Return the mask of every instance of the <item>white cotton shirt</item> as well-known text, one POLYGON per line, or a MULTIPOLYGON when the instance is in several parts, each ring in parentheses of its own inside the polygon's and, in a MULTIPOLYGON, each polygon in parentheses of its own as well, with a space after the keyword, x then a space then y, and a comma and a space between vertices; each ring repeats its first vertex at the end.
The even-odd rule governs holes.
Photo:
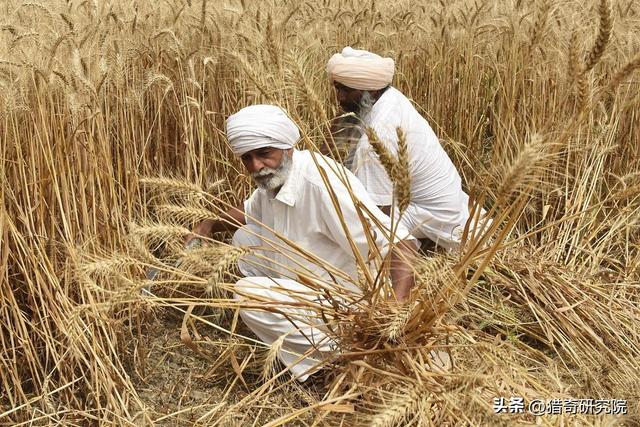
MULTIPOLYGON (((396 128, 400 127, 404 131, 409 151, 409 164, 411 181, 410 192, 410 204, 400 219, 401 223, 417 238, 427 238, 448 249, 454 248, 458 245, 462 231, 469 216, 468 203, 469 197, 462 189, 460 176, 435 134, 427 122, 415 109, 408 98, 393 87, 389 87, 374 104, 369 114, 363 118, 363 124, 373 129, 392 154, 397 154, 397 137, 396 128)), ((363 134, 355 148, 354 157, 351 169, 367 190, 374 202, 379 206, 387 206, 393 204, 393 184, 369 143, 367 135, 363 134)))
MULTIPOLYGON (((348 275, 352 280, 337 280, 343 284, 350 283, 349 287, 355 291, 360 290, 352 284, 359 282, 354 253, 342 222, 313 157, 326 173, 339 206, 346 228, 357 251, 364 260, 372 259, 377 251, 369 247, 369 241, 357 210, 347 188, 337 173, 345 175, 354 195, 363 207, 361 212, 368 212, 366 220, 374 231, 372 238, 382 257, 386 255, 390 238, 391 219, 381 211, 355 176, 340 164, 318 153, 294 150, 290 174, 277 194, 263 189, 256 189, 244 204, 246 224, 258 227, 260 236, 269 250, 265 251, 269 260, 263 261, 273 273, 269 277, 297 279, 297 272, 311 273, 310 277, 324 278, 329 282, 333 280, 327 265, 332 266, 348 275), (285 237, 298 247, 318 257, 316 263, 299 256, 299 250, 295 250, 275 236, 274 232, 285 237)), ((403 225, 397 224, 394 241, 406 238, 413 239, 403 225)), ((369 265, 373 270, 374 264, 369 265)))

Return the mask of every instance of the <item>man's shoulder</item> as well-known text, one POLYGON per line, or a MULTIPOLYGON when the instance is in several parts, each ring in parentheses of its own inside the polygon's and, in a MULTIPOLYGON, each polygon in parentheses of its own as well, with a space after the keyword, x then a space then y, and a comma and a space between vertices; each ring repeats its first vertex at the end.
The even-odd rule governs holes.
POLYGON ((410 102, 409 98, 408 98, 399 90, 393 86, 389 86, 387 90, 380 96, 379 101, 384 104, 389 104, 406 102, 410 102))
POLYGON ((381 124, 398 122, 402 120, 403 115, 407 113, 409 108, 413 108, 409 99, 394 87, 389 87, 378 100, 371 111, 370 120, 370 125, 373 127, 380 126, 381 124))
POLYGON ((372 112, 370 120, 370 125, 377 133, 386 134, 390 133, 390 137, 394 137, 396 128, 400 127, 405 129, 412 128, 417 125, 428 124, 426 120, 418 111, 411 100, 396 88, 390 87, 380 99, 382 102, 378 108, 372 112))

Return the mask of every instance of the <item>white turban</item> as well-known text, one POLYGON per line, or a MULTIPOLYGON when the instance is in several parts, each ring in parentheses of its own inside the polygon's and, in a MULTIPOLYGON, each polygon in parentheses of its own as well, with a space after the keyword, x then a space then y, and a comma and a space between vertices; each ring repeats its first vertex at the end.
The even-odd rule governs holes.
POLYGON ((232 150, 236 156, 241 156, 249 151, 264 147, 272 147, 280 149, 291 149, 300 138, 300 133, 295 123, 290 119, 285 111, 279 107, 271 105, 252 105, 244 108, 229 117, 226 122, 226 134, 232 150))
POLYGON ((391 83, 395 70, 395 64, 392 58, 383 58, 373 53, 363 50, 357 50, 350 47, 345 47, 340 54, 334 54, 329 60, 327 64, 327 71, 331 81, 336 81, 350 88, 362 90, 378 90, 383 88, 391 83))

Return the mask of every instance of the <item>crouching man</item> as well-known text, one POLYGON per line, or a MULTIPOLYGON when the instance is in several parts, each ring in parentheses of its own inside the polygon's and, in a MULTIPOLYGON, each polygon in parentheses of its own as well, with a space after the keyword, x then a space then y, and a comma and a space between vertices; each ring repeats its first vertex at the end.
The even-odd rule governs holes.
MULTIPOLYGON (((433 250, 438 246, 448 250, 458 248, 469 214, 469 197, 463 190, 460 175, 427 121, 414 107, 411 101, 391 85, 395 70, 395 62, 390 58, 383 58, 371 52, 346 47, 339 53, 332 55, 327 64, 328 75, 336 90, 336 98, 343 112, 354 113, 361 122, 361 127, 372 129, 385 147, 395 155, 398 149, 399 137, 395 131, 399 128, 404 132, 408 149, 409 171, 411 179, 410 203, 399 220, 412 234, 424 243, 424 247, 433 250)), ((378 206, 385 212, 390 213, 393 203, 393 184, 370 142, 366 133, 362 133, 359 139, 352 144, 345 165, 356 175, 378 206)), ((393 209, 394 215, 399 216, 399 209, 393 209)))
POLYGON ((402 226, 393 225, 396 233, 390 235, 391 221, 376 205, 355 176, 332 160, 319 154, 293 148, 301 137, 297 126, 280 107, 268 105, 254 105, 243 109, 228 118, 226 132, 232 151, 238 156, 258 187, 242 206, 230 209, 217 220, 205 220, 195 227, 187 242, 198 235, 210 237, 216 232, 234 230, 233 245, 251 248, 251 255, 245 255, 237 265, 245 277, 235 284, 235 298, 244 302, 240 314, 243 321, 264 343, 270 345, 280 339, 281 345, 278 356, 298 380, 303 381, 316 370, 319 362, 330 354, 335 345, 325 332, 324 322, 310 306, 323 303, 322 292, 307 285, 311 282, 300 277, 313 278, 312 283, 324 283, 324 290, 339 289, 340 297, 352 295, 354 299, 362 292, 358 285, 358 271, 356 258, 367 261, 372 253, 379 252, 384 258, 389 250, 391 238, 395 241, 391 255, 390 274, 393 291, 388 296, 394 304, 406 301, 414 281, 411 265, 417 243, 402 226))

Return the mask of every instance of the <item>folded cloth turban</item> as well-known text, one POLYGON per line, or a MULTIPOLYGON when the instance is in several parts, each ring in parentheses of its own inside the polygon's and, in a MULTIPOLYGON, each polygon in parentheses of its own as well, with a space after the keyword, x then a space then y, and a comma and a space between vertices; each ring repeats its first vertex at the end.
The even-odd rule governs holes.
POLYGON ((264 147, 272 147, 280 149, 291 149, 300 138, 300 134, 297 126, 288 116, 286 112, 279 107, 271 105, 252 105, 244 108, 228 117, 226 124, 226 134, 234 155, 241 156, 249 151, 264 147))
POLYGON ((395 70, 395 64, 392 58, 383 58, 373 53, 363 50, 357 50, 350 47, 345 47, 340 54, 334 54, 329 60, 327 64, 327 71, 332 82, 336 81, 350 88, 362 90, 376 90, 384 88, 391 83, 395 70))

